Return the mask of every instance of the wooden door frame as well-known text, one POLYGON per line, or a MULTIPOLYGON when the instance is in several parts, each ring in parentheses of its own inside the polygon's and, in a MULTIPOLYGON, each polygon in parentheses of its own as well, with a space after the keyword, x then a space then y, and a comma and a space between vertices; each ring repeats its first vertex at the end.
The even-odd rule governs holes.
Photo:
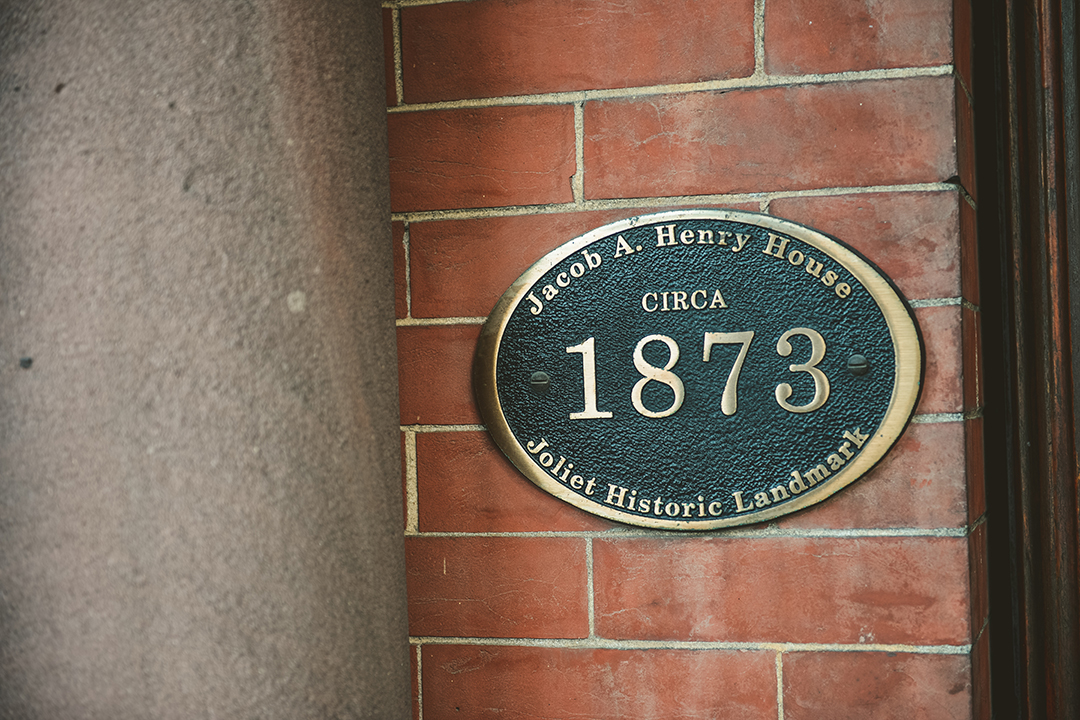
POLYGON ((975 108, 978 155, 980 279, 982 286, 984 380, 990 588, 992 698, 995 718, 1080 718, 1080 586, 1078 582, 1080 535, 1076 453, 1080 425, 1075 416, 1080 376, 1080 170, 1078 164, 1076 0, 992 0, 975 8, 975 108))

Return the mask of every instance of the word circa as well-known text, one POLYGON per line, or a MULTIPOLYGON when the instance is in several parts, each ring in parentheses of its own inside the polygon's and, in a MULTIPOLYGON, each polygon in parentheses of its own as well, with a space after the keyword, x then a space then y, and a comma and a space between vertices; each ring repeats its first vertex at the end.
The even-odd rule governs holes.
POLYGON ((599 228, 562 245, 529 268, 504 294, 483 327, 474 364, 474 388, 482 415, 495 442, 526 477, 546 491, 590 513, 626 524, 675 530, 707 530, 769 520, 820 502, 864 475, 889 451, 907 425, 919 396, 923 364, 922 342, 911 311, 887 278, 853 249, 815 230, 766 215, 725 210, 693 210, 634 217, 599 228))

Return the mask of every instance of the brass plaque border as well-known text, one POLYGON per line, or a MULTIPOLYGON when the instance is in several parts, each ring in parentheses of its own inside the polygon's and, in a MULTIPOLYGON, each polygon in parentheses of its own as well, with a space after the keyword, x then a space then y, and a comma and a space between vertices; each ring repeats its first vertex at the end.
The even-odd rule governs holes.
POLYGON ((820 231, 778 217, 746 211, 701 209, 669 211, 637 216, 604 225, 559 246, 534 263, 506 290, 483 325, 477 345, 473 369, 474 395, 488 431, 508 459, 531 481, 546 492, 590 514, 631 526, 680 531, 705 531, 759 523, 787 515, 823 501, 863 476, 885 456, 902 434, 912 416, 920 394, 924 361, 921 337, 912 313, 894 285, 857 253, 820 231), (536 281, 555 265, 595 241, 638 226, 661 222, 702 219, 739 222, 776 231, 812 245, 839 263, 864 285, 883 313, 892 338, 895 355, 895 385, 883 421, 857 457, 826 482, 803 493, 791 502, 747 515, 733 515, 699 523, 659 518, 646 518, 586 500, 561 484, 534 461, 508 426, 498 395, 496 365, 500 345, 508 320, 536 281))

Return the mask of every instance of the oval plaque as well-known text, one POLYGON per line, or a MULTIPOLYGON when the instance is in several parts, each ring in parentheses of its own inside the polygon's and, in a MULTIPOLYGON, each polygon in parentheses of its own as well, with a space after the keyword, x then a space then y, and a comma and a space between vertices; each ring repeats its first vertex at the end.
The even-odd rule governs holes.
POLYGON ((590 513, 630 525, 677 530, 705 530, 769 520, 820 502, 866 473, 893 445, 910 419, 920 392, 923 358, 920 336, 911 311, 888 279, 855 251, 818 231, 770 216, 740 211, 692 210, 635 217, 604 226, 564 244, 535 263, 503 295, 481 331, 474 368, 474 388, 487 429, 508 458, 538 487, 590 513))

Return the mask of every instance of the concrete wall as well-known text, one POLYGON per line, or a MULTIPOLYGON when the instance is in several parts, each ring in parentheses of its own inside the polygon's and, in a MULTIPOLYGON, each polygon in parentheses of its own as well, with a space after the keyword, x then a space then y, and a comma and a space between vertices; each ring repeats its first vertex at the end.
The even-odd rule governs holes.
POLYGON ((408 690, 391 257, 379 6, 375 4, 285 0, 259 3, 103 0, 17 1, 0 4, 0 718, 388 718, 408 715, 408 690))

